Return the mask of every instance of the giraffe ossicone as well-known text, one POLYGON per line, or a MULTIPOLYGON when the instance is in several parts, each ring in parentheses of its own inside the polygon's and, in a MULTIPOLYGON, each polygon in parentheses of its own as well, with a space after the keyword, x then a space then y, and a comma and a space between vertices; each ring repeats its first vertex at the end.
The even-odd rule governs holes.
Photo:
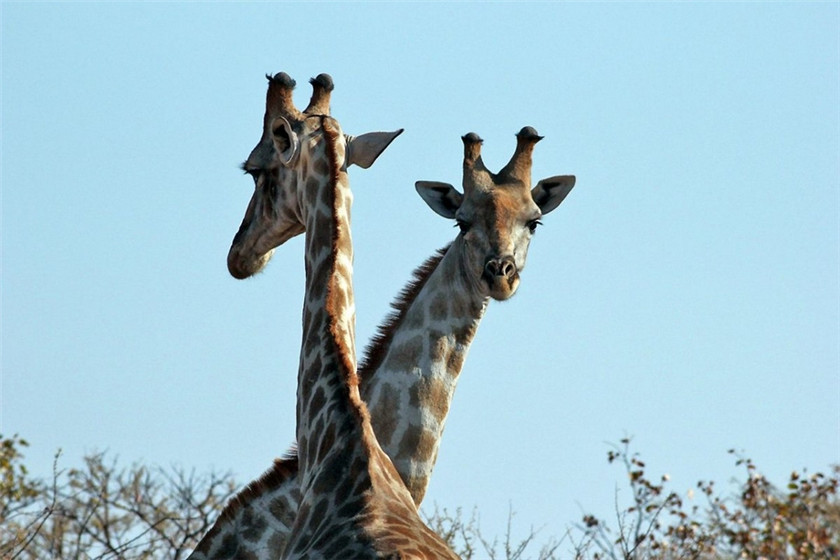
MULTIPOLYGON (((287 74, 282 72, 273 76, 267 75, 269 83, 267 94, 262 136, 242 166, 243 170, 253 177, 255 189, 241 225, 231 245, 227 258, 229 272, 237 279, 248 278, 261 270, 269 261, 275 248, 305 231, 302 212, 304 201, 300 197, 309 191, 304 183, 308 180, 325 179, 331 169, 319 162, 309 167, 308 161, 296 162, 302 151, 308 152, 308 147, 301 143, 316 140, 319 119, 325 119, 337 125, 337 121, 329 117, 329 100, 334 86, 332 78, 324 73, 310 80, 314 92, 304 112, 297 111, 292 101, 292 91, 297 83, 287 74)), ((391 132, 372 132, 355 136, 345 135, 336 142, 345 156, 344 167, 357 166, 367 169, 404 129, 391 132)))

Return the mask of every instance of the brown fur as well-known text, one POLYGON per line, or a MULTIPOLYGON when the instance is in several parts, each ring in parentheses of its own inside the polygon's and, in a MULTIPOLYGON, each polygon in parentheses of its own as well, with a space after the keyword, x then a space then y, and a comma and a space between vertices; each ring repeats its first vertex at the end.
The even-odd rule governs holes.
MULTIPOLYGON (((321 116, 321 128, 324 134, 326 142, 326 151, 329 163, 330 173, 330 188, 328 192, 331 197, 329 203, 333 210, 333 221, 331 247, 331 261, 336 262, 341 245, 351 243, 347 238, 348 232, 345 232, 335 218, 338 214, 337 203, 337 191, 339 184, 341 171, 337 162, 338 155, 337 150, 338 132, 332 128, 329 117, 321 116)), ((337 319, 337 309, 341 308, 344 295, 337 292, 335 285, 331 280, 327 288, 326 307, 329 317, 329 329, 337 346, 337 352, 341 359, 342 377, 349 388, 358 384, 358 377, 356 373, 356 368, 351 359, 352 352, 344 344, 344 339, 339 331, 336 323, 337 319)), ((334 278, 336 273, 335 268, 329 278, 334 278)))
POLYGON ((229 513, 234 514, 245 503, 263 494, 266 488, 274 488, 280 485, 291 476, 297 474, 297 464, 296 449, 292 448, 281 458, 275 460, 271 468, 267 471, 257 480, 251 483, 242 491, 233 498, 223 514, 224 516, 228 510, 231 509, 229 513))
POLYGON ((391 304, 392 311, 379 326, 376 333, 366 347, 358 368, 358 374, 361 379, 365 379, 380 367, 395 333, 405 316, 409 308, 416 298, 449 249, 451 244, 439 250, 435 255, 430 257, 413 272, 413 277, 391 304))
POLYGON ((281 458, 275 459, 271 467, 258 478, 250 483, 229 500, 214 524, 202 539, 196 551, 209 552, 202 549, 211 545, 216 534, 220 531, 222 526, 235 520, 236 515, 252 500, 264 494, 267 490, 279 487, 285 483, 288 479, 297 475, 298 469, 297 449, 293 447, 281 458))

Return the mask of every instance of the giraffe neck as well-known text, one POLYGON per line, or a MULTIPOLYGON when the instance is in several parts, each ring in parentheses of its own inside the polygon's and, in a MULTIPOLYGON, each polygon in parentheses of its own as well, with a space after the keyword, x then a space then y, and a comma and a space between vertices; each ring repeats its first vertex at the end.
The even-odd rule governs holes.
MULTIPOLYGON (((369 465, 370 451, 363 436, 366 411, 359 396, 355 360, 354 326, 355 318, 352 284, 352 265, 353 253, 350 226, 351 192, 337 152, 340 147, 326 119, 322 119, 325 141, 326 164, 321 161, 309 162, 310 169, 326 169, 330 175, 316 188, 311 180, 304 195, 305 227, 305 268, 306 272, 302 338, 297 390, 297 438, 299 462, 300 500, 288 539, 286 557, 317 556, 317 543, 330 533, 338 534, 355 530, 348 522, 352 517, 339 512, 343 506, 354 515, 364 508, 361 502, 347 506, 346 501, 358 485, 366 487, 370 486, 369 465)), ((360 547, 371 549, 371 539, 361 538, 360 547)))
POLYGON ((284 558, 454 558, 452 552, 421 520, 410 495, 390 460, 380 447, 374 434, 367 408, 361 399, 355 365, 354 340, 355 309, 352 287, 352 243, 350 233, 350 209, 352 197, 343 167, 343 145, 335 139, 339 134, 325 117, 322 121, 329 170, 332 174, 314 203, 308 206, 306 218, 306 291, 303 318, 303 338, 299 374, 297 407, 301 500, 284 553, 284 558))
POLYGON ((415 271, 414 279, 393 305, 395 311, 369 345, 359 369, 362 398, 368 405, 374 430, 381 446, 391 459, 410 492, 415 503, 419 505, 423 499, 437 456, 445 422, 460 372, 489 300, 470 287, 461 268, 462 239, 458 237, 455 242, 430 259, 415 271))
POLYGON ((307 184, 305 254, 306 276, 301 350, 298 377, 297 412, 297 439, 301 470, 306 478, 329 450, 336 436, 334 427, 358 423, 359 409, 349 395, 358 389, 355 362, 355 308, 352 281, 353 250, 350 229, 350 211, 352 196, 345 172, 341 169, 339 145, 327 119, 323 119, 322 126, 325 137, 325 162, 310 162, 310 168, 326 169, 328 175, 315 190, 313 180, 307 184))

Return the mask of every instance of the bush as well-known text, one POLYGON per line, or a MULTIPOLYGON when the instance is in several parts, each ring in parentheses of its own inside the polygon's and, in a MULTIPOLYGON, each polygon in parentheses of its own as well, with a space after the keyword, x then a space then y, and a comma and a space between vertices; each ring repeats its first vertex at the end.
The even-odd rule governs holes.
POLYGON ((178 468, 162 469, 135 464, 128 468, 118 467, 116 459, 108 459, 104 452, 85 456, 83 468, 64 471, 57 468, 59 453, 56 457, 52 484, 28 480, 20 449, 27 443, 15 437, 2 440, 3 457, 0 461, 0 479, 5 500, 0 519, 0 559, 61 559, 65 558, 174 559, 185 558, 197 542, 210 527, 224 504, 233 494, 236 486, 230 475, 211 474, 198 476, 178 468))
MULTIPOLYGON (((693 501, 688 507, 678 493, 668 489, 668 476, 650 477, 645 462, 630 449, 630 438, 609 450, 607 460, 624 468, 632 497, 630 505, 616 513, 615 526, 589 513, 559 538, 550 536, 541 546, 537 541, 538 532, 533 530, 518 543, 510 536, 514 513, 510 512, 503 538, 483 536, 475 509, 468 519, 459 508, 453 513, 436 508, 426 521, 465 560, 484 558, 492 560, 558 560, 561 546, 567 547, 568 557, 583 560, 655 560, 741 558, 774 560, 840 558, 840 501, 838 497, 840 467, 835 466, 829 475, 792 472, 785 489, 774 488, 749 458, 730 450, 745 477, 734 493, 719 495, 713 482, 698 482, 697 493, 705 498, 703 506, 693 501)), ((16 436, 0 439, 0 558, 7 559, 184 559, 213 523, 237 486, 230 474, 197 475, 178 468, 162 469, 135 464, 125 469, 105 453, 89 454, 80 469, 59 470, 57 453, 51 482, 31 479, 23 463, 23 451, 28 442, 16 436)))
POLYGON ((706 506, 693 505, 688 509, 677 493, 667 490, 667 475, 654 482, 648 475, 645 463, 629 449, 630 439, 622 439, 621 445, 608 452, 608 461, 622 463, 627 473, 634 502, 616 516, 617 529, 611 529, 608 524, 592 515, 584 516, 583 523, 577 526, 576 557, 598 559, 705 559, 720 558, 787 559, 831 559, 840 557, 840 502, 837 495, 840 467, 834 466, 830 477, 820 473, 810 475, 793 472, 785 490, 776 489, 757 469, 752 461, 731 450, 736 459, 735 465, 744 468, 746 477, 736 494, 723 497, 717 494, 713 482, 698 481, 697 488, 706 498, 706 506))

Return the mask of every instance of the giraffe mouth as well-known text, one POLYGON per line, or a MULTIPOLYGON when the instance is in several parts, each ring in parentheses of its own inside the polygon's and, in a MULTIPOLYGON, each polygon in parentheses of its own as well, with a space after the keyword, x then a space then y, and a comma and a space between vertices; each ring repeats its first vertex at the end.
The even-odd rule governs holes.
POLYGON ((270 259, 274 251, 273 249, 265 253, 258 255, 250 255, 238 250, 237 246, 232 246, 228 255, 227 262, 229 273, 235 278, 240 279, 244 279, 254 275, 261 271, 266 265, 270 259))
POLYGON ((249 212, 245 217, 239 230, 234 237, 227 258, 228 269, 231 275, 238 279, 245 279, 261 271, 271 258, 276 248, 292 238, 303 233, 306 229, 297 222, 285 222, 277 226, 254 221, 253 215, 249 212))
POLYGON ((496 276, 490 277, 486 275, 482 277, 484 283, 487 287, 488 295, 495 300, 500 301, 504 301, 512 297, 518 289, 520 278, 518 273, 514 273, 509 276, 496 276))

